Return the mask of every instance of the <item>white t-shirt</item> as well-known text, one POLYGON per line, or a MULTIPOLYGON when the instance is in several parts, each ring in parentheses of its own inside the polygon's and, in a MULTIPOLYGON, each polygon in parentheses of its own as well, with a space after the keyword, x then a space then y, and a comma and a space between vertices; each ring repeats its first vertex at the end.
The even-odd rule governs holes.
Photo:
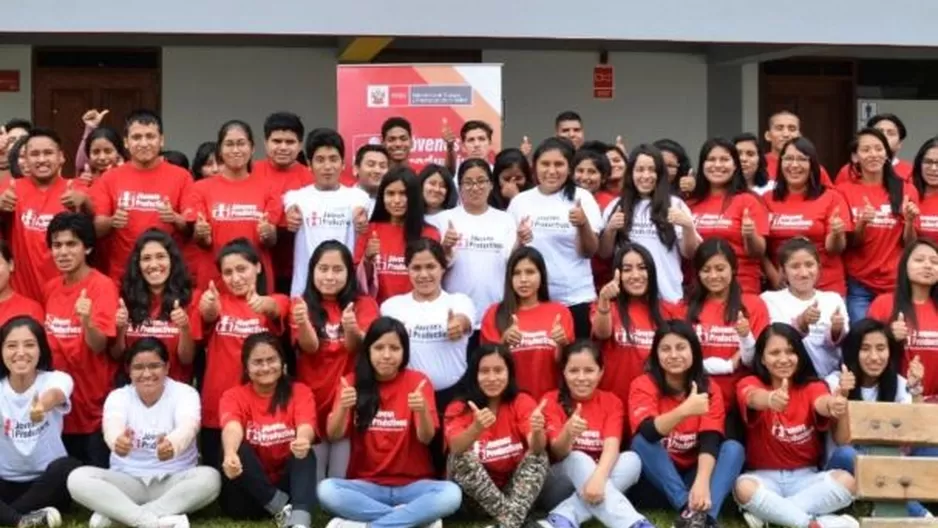
POLYGON ((598 235, 603 220, 594 197, 584 189, 576 188, 574 200, 565 199, 562 190, 546 196, 536 187, 518 194, 510 203, 507 212, 512 215, 517 225, 529 216, 534 237, 531 245, 542 253, 547 268, 550 299, 568 306, 594 301, 596 297, 590 260, 579 253, 577 246, 577 229, 569 223, 569 213, 579 199, 592 231, 598 235))
POLYGON ((437 229, 442 237, 445 232, 447 228, 447 224, 445 218, 445 213, 449 212, 445 210, 440 211, 435 213, 429 214, 425 214, 425 222, 430 225, 431 225, 437 229))
POLYGON ((308 275, 309 261, 313 252, 322 242, 333 239, 343 243, 353 252, 355 247, 354 209, 361 207, 367 210, 369 198, 365 192, 358 188, 341 187, 330 191, 319 190, 313 184, 300 189, 287 192, 282 198, 285 209, 297 204, 304 219, 295 237, 293 274, 291 286, 291 296, 299 296, 305 291, 308 275))
POLYGON ((776 185, 776 180, 769 180, 765 185, 759 186, 753 186, 750 190, 760 196, 763 196, 771 192, 775 189, 776 185))
POLYGON ((428 376, 436 392, 449 388, 458 382, 467 368, 467 355, 466 351, 469 334, 456 341, 452 341, 447 338, 448 314, 451 309, 456 315, 466 315, 474 328, 476 310, 470 298, 463 293, 449 293, 442 291, 439 297, 433 301, 421 302, 415 300, 412 293, 397 295, 386 300, 380 307, 381 315, 395 318, 401 321, 407 328, 410 340, 410 359, 408 367, 421 372, 428 376))
POLYGON ((8 377, 0 380, 0 418, 3 424, 3 435, 0 439, 0 479, 15 482, 29 482, 38 478, 46 469, 50 463, 67 455, 62 439, 63 418, 71 409, 70 399, 74 384, 70 375, 59 371, 39 371, 33 385, 23 393, 16 393, 10 385, 8 377), (29 415, 35 394, 41 394, 50 389, 60 389, 64 394, 66 399, 64 404, 47 412, 41 422, 33 423, 29 415))
MULTIPOLYGON (((912 403, 912 397, 907 388, 907 380, 899 374, 897 382, 897 388, 894 401, 897 403, 912 403)), ((836 370, 823 378, 832 394, 838 389, 841 375, 840 370, 836 370)), ((877 401, 878 395, 878 386, 872 387, 861 387, 861 395, 862 401, 869 402, 873 402, 877 401)), ((826 435, 826 441, 827 457, 830 457, 836 445, 831 432, 826 435)))
POLYGON ((809 333, 802 340, 819 377, 824 377, 840 368, 841 360, 840 344, 832 341, 830 333, 830 318, 838 307, 845 320, 844 328, 841 334, 841 339, 849 330, 849 319, 844 299, 836 292, 816 291, 814 297, 805 301, 796 297, 787 289, 763 292, 761 296, 767 307, 771 322, 781 322, 794 326, 795 319, 817 300, 821 314, 819 321, 809 327, 809 333))
POLYGON ((103 412, 103 424, 122 422, 133 432, 133 448, 125 458, 112 452, 110 458, 110 469, 140 478, 161 478, 165 475, 178 473, 196 466, 198 461, 198 451, 196 442, 191 442, 187 448, 167 461, 160 461, 157 457, 158 437, 171 433, 181 423, 188 423, 192 420, 201 421, 200 395, 193 387, 166 378, 163 393, 158 401, 149 407, 141 401, 135 388, 130 384, 110 392, 105 402, 103 412))
MULTIPOLYGON (((655 264, 660 297, 664 300, 671 302, 677 302, 683 298, 683 274, 681 266, 681 255, 680 251, 683 241, 683 229, 679 226, 675 226, 676 242, 670 250, 663 244, 658 236, 657 228, 651 219, 651 200, 646 198, 636 203, 633 212, 632 226, 628 238, 631 242, 639 244, 648 250, 652 257, 655 264)), ((620 199, 616 198, 608 204, 603 216, 603 228, 608 223, 612 215, 617 212, 620 199)), ((692 218, 690 208, 679 197, 670 196, 670 206, 678 208, 685 212, 688 216, 692 218)))
POLYGON ((477 215, 469 214, 461 205, 444 213, 443 220, 444 232, 450 220, 461 238, 454 249, 454 259, 444 278, 443 286, 446 291, 467 294, 476 307, 475 319, 475 329, 478 329, 485 311, 492 303, 500 301, 504 293, 504 280, 508 258, 515 246, 517 229, 512 217, 505 212, 489 206, 484 213, 477 215))

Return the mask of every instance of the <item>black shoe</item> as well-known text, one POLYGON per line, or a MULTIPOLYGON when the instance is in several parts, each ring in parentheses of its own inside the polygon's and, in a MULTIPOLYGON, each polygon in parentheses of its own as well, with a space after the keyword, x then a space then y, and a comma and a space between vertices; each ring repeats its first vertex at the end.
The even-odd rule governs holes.
POLYGON ((62 523, 61 515, 58 510, 52 507, 47 507, 23 515, 17 524, 17 528, 58 528, 62 523))
POLYGON ((672 528, 708 528, 708 516, 705 512, 695 511, 685 509, 675 521, 672 528))

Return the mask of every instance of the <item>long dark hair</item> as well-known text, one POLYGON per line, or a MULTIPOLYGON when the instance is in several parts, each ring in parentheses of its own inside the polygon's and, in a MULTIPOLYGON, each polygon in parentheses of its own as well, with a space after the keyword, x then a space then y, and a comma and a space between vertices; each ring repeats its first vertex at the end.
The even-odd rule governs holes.
POLYGON ((792 385, 799 387, 817 379, 817 375, 811 359, 807 352, 803 343, 803 336, 793 327, 786 323, 774 322, 765 328, 757 339, 752 367, 753 374, 759 378, 766 385, 772 385, 771 375, 763 362, 766 346, 772 335, 784 338, 792 348, 798 358, 798 366, 791 380, 792 385))
POLYGON ((292 381, 287 371, 288 359, 286 353, 281 344, 280 338, 267 331, 253 334, 246 338, 242 347, 242 383, 248 383, 250 379, 248 373, 248 366, 251 353, 260 345, 268 345, 276 351, 280 360, 283 370, 277 381, 267 412, 274 415, 278 409, 286 410, 292 396, 292 381))
POLYGON ((699 173, 696 178, 696 185, 690 196, 690 200, 697 202, 707 199, 711 193, 711 184, 705 175, 704 166, 712 150, 722 148, 728 152, 735 166, 733 174, 727 186, 723 201, 723 211, 727 207, 734 196, 748 192, 748 186, 742 171, 738 151, 734 143, 724 137, 715 137, 707 140, 701 148, 699 158, 699 173))
POLYGON ((412 170, 404 166, 399 166, 390 170, 383 178, 377 191, 375 204, 370 221, 384 223, 391 223, 391 217, 384 202, 384 195, 387 187, 396 182, 402 182, 404 186, 407 200, 407 206, 403 224, 406 242, 420 238, 426 224, 424 218, 425 212, 422 194, 422 188, 412 170))
MULTIPOLYGON (((32 333, 36 340, 39 352, 38 362, 35 368, 39 371, 52 371, 52 352, 44 329, 41 323, 29 316, 21 315, 9 319, 0 329, 0 348, 12 331, 18 328, 25 327, 32 333)), ((0 379, 8 378, 10 372, 5 362, 0 361, 0 379)))
MULTIPOLYGON (((458 191, 456 187, 452 173, 446 167, 436 164, 429 164, 422 169, 418 176, 421 192, 421 197, 423 197, 423 189, 428 179, 435 175, 440 175, 446 188, 446 193, 443 202, 440 207, 440 211, 454 208, 458 202, 458 191)), ((429 209, 425 201, 424 206, 425 211, 429 209)))
POLYGON ((154 352, 167 366, 169 362, 169 354, 165 344, 159 339, 152 337, 145 337, 134 342, 124 353, 123 362, 124 369, 116 375, 115 387, 121 387, 132 383, 129 373, 132 361, 138 355, 145 352, 154 352))
POLYGON ((315 268, 326 253, 332 251, 338 252, 347 272, 346 282, 335 297, 341 311, 357 298, 358 286, 355 269, 352 263, 352 256, 348 248, 342 243, 335 240, 326 240, 318 245, 313 252, 308 264, 308 274, 306 287, 303 296, 308 308, 309 320, 317 335, 321 339, 326 337, 325 326, 328 316, 323 304, 322 295, 316 287, 314 279, 315 268))
POLYGON ((461 388, 461 395, 456 398, 466 403, 464 412, 469 411, 468 403, 471 402, 480 408, 487 406, 490 399, 485 395, 480 386, 478 380, 479 367, 483 358, 492 355, 498 355, 506 364, 508 379, 506 386, 499 398, 501 404, 509 404, 516 398, 519 392, 515 375, 516 371, 511 351, 505 344, 483 344, 471 352, 469 356, 467 368, 460 382, 457 386, 461 388))
POLYGON ((904 354, 903 345, 893 338, 886 324, 871 318, 865 318, 855 323, 851 322, 850 329, 844 338, 841 344, 843 363, 857 378, 856 386, 847 396, 849 400, 862 400, 861 381, 864 373, 859 361, 859 357, 863 342, 867 335, 877 333, 882 334, 886 340, 889 354, 887 363, 877 382, 878 388, 877 401, 884 402, 894 402, 898 388, 899 364, 904 354))
POLYGON ((765 157, 765 153, 760 141, 754 134, 746 132, 737 135, 732 138, 733 144, 738 146, 739 143, 745 143, 750 142, 754 144, 758 158, 758 162, 756 170, 753 176, 753 185, 759 187, 767 185, 769 181, 767 162, 765 157))
POLYGON ((355 387, 357 394, 355 417, 356 430, 360 433, 367 431, 378 411, 380 401, 379 386, 374 367, 371 361, 371 348, 384 334, 393 333, 397 335, 402 345, 402 359, 398 372, 403 371, 409 365, 409 338, 406 328, 399 320, 385 316, 376 319, 369 328, 363 340, 362 351, 358 356, 355 369, 355 387))
POLYGON ((498 208, 493 202, 493 196, 500 193, 500 187, 499 183, 494 175, 491 167, 485 159, 479 158, 469 158, 461 163, 457 171, 457 183, 462 186, 465 173, 472 168, 477 168, 483 171, 490 182, 491 186, 487 200, 489 206, 498 208))
POLYGON ((919 194, 920 198, 924 199, 928 186, 924 179, 922 165, 929 150, 938 146, 938 136, 931 138, 924 142, 918 151, 913 161, 912 182, 919 194))
POLYGON ((674 140, 666 138, 654 141, 653 145, 662 152, 667 152, 673 155, 676 159, 678 163, 677 173, 673 180, 670 180, 669 186, 671 194, 677 196, 681 195, 679 184, 680 178, 689 174, 692 168, 690 159, 686 151, 682 145, 674 140))
POLYGON ((688 394, 691 387, 691 382, 696 382, 699 393, 707 393, 709 386, 709 380, 703 368, 703 355, 702 346, 694 329, 684 321, 675 319, 666 321, 659 324, 653 339, 651 349, 646 365, 646 370, 662 394, 672 396, 688 394), (658 355, 658 350, 663 339, 669 335, 676 335, 689 343, 692 355, 692 363, 687 372, 684 387, 679 391, 672 388, 666 382, 666 377, 658 355))
POLYGON ((121 282, 120 294, 127 308, 131 327, 138 327, 151 319, 151 304, 154 296, 147 283, 140 268, 141 253, 146 245, 152 242, 161 245, 168 253, 170 270, 161 295, 162 299, 157 320, 169 321, 175 302, 179 302, 180 307, 187 307, 192 300, 193 286, 180 250, 173 238, 163 231, 151 227, 137 239, 132 251, 121 282))
POLYGON ((580 353, 589 353, 597 364, 600 369, 604 367, 603 357, 596 345, 590 339, 580 339, 564 347, 561 353, 558 365, 560 373, 558 396, 558 401, 568 418, 574 411, 574 401, 569 387, 567 384, 563 373, 572 355, 580 353))
POLYGON ((616 241, 626 240, 630 238, 635 206, 644 198, 639 192, 634 181, 634 173, 637 162, 639 156, 649 156, 653 161, 657 177, 657 181, 650 197, 650 218, 657 231, 658 238, 667 249, 673 249, 677 239, 676 232, 674 225, 668 221, 668 211, 671 205, 671 193, 667 170, 660 151, 652 145, 641 144, 630 152, 623 180, 622 188, 616 210, 621 210, 624 215, 624 225, 616 234, 616 241))
MULTIPOLYGON (((938 244, 928 238, 918 238, 913 242, 906 245, 899 263, 894 296, 893 308, 890 320, 895 320, 901 312, 911 328, 918 328, 918 324, 915 307, 912 298, 912 287, 907 269, 912 252, 920 246, 925 245, 938 253, 938 244)), ((938 308, 938 284, 930 286, 929 299, 934 306, 938 308)))
POLYGON ((613 261, 614 269, 621 269, 623 260, 626 255, 633 252, 639 255, 645 267, 648 276, 646 293, 643 299, 634 299, 621 289, 616 301, 621 323, 629 342, 634 341, 631 332, 631 322, 629 314, 629 304, 634 301, 646 304, 650 314, 652 322, 657 328, 664 322, 660 302, 660 295, 658 290, 656 266, 653 258, 646 248, 639 243, 626 242, 617 250, 613 261))
MULTIPOLYGON (((129 154, 120 135, 117 131, 109 127, 103 126, 95 129, 89 134, 84 143, 84 153, 90 165, 92 145, 93 142, 99 139, 103 139, 109 142, 115 150, 117 154, 123 160, 127 162, 130 158, 129 154)), ((76 167, 76 170, 81 170, 81 167, 76 167)))
POLYGON ((811 141, 803 137, 796 137, 785 142, 780 152, 778 175, 776 179, 776 186, 772 193, 775 201, 784 201, 790 193, 789 185, 781 169, 782 159, 787 150, 792 147, 809 158, 809 170, 805 193, 805 200, 815 200, 825 192, 825 188, 821 181, 821 167, 816 149, 811 141))
POLYGON ((258 295, 267 295, 266 271, 261 262, 260 257, 257 251, 248 239, 241 237, 233 240, 224 245, 219 251, 216 261, 216 266, 220 271, 222 263, 226 257, 237 254, 252 264, 261 266, 261 271, 257 276, 255 290, 258 295))
MULTIPOLYGON (((255 143, 252 129, 249 124, 242 120, 234 119, 225 122, 220 128, 217 136, 215 157, 218 163, 223 166, 222 155, 222 150, 224 141, 230 131, 239 127, 244 133, 253 150, 255 143)), ((252 162, 249 158, 246 171, 250 172, 252 169, 252 162)))
POLYGON ((534 179, 532 175, 532 168, 526 156, 517 148, 509 148, 501 150, 496 156, 491 171, 493 186, 493 190, 488 201, 491 206, 504 211, 508 205, 508 201, 501 195, 500 177, 501 173, 513 167, 517 167, 521 171, 525 178, 524 184, 519 189, 519 193, 533 188, 534 184, 534 179))
POLYGON ((513 324, 511 316, 517 314, 519 307, 519 300, 513 286, 513 275, 518 264, 523 260, 528 260, 534 264, 540 275, 540 282, 537 292, 538 302, 546 302, 550 300, 548 289, 548 280, 546 264, 541 252, 532 246, 520 246, 511 253, 507 262, 504 283, 504 291, 502 299, 497 305, 495 316, 496 328, 502 333, 513 324))
POLYGON ((687 321, 693 323, 699 322, 699 317, 709 293, 704 286, 699 277, 699 273, 710 259, 718 255, 722 255, 730 265, 731 273, 728 295, 724 311, 724 324, 730 324, 737 320, 740 310, 748 316, 748 312, 742 302, 742 291, 737 280, 738 265, 735 253, 727 241, 721 238, 712 238, 705 241, 698 246, 693 258, 693 268, 695 272, 690 298, 688 302, 687 321))
MULTIPOLYGON (((886 155, 882 170, 883 173, 882 182, 883 187, 886 191, 889 198, 890 208, 893 215, 902 215, 903 190, 903 182, 896 174, 892 164, 893 153, 885 136, 877 129, 868 127, 862 129, 857 133, 851 146, 854 153, 857 153, 859 146, 859 141, 862 136, 872 136, 881 142, 884 148, 886 155)), ((853 166, 862 179, 862 169, 858 160, 853 166)))
POLYGON ((532 155, 532 170, 536 177, 538 159, 549 151, 558 151, 566 160, 568 167, 568 176, 560 191, 565 199, 572 202, 575 197, 576 184, 574 180, 574 167, 573 162, 575 154, 575 148, 572 142, 564 138, 554 137, 549 137, 540 143, 532 155))

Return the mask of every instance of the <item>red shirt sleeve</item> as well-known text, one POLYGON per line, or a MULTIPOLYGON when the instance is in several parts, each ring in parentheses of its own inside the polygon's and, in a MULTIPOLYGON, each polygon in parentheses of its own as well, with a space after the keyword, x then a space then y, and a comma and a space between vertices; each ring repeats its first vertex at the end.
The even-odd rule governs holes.
POLYGON ((634 380, 630 386, 629 398, 630 420, 630 429, 633 431, 638 431, 640 424, 649 418, 656 418, 659 414, 659 402, 660 394, 659 390, 651 379, 647 375, 643 375, 634 380))
MULTIPOLYGON (((305 425, 309 425, 316 429, 317 423, 316 407, 312 391, 306 386, 300 383, 293 383, 293 392, 292 399, 294 414, 293 419, 296 426, 305 425)), ((320 432, 316 430, 316 437, 318 438, 320 432)))
POLYGON ((461 434, 474 422, 474 415, 467 407, 463 401, 454 401, 447 406, 444 417, 444 437, 448 446, 452 439, 461 434))
POLYGON ((355 305, 355 313, 359 328, 366 331, 377 318, 379 310, 376 300, 372 297, 364 295, 360 295, 356 298, 355 305))
POLYGON ((441 241, 441 236, 439 231, 436 227, 426 224, 422 232, 422 236, 428 238, 438 241, 441 241))
POLYGON ((482 344, 497 344, 501 342, 501 335, 496 326, 495 317, 498 305, 496 304, 491 305, 484 313, 480 329, 480 340, 482 344))
POLYGON ((240 385, 226 391, 221 398, 219 402, 219 407, 220 423, 223 429, 228 423, 235 422, 244 426, 248 418, 244 415, 242 403, 240 400, 240 385))
POLYGON ((686 318, 686 307, 683 302, 673 303, 665 301, 660 301, 660 306, 662 310, 662 314, 665 318, 672 319, 678 319, 682 320, 686 318))
POLYGON ((814 409, 815 402, 820 398, 831 394, 828 385, 822 381, 812 381, 804 389, 808 394, 808 401, 818 430, 824 431, 828 430, 830 423, 830 419, 819 414, 814 409))
POLYGON ((748 376, 739 381, 736 391, 737 403, 743 420, 747 423, 751 422, 751 417, 750 413, 753 412, 748 406, 747 402, 749 394, 752 390, 764 388, 760 380, 754 376, 748 376))
POLYGON ((557 391, 552 391, 543 397, 548 400, 544 410, 545 420, 547 424, 547 436, 550 441, 554 441, 560 434, 564 427, 567 420, 567 416, 560 405, 557 401, 557 391))
POLYGON ((841 193, 828 191, 832 196, 825 226, 825 233, 830 235, 830 220, 836 213, 844 223, 844 231, 849 233, 854 231, 854 223, 850 208, 846 200, 841 193))
POLYGON ((770 324, 770 320, 767 308, 761 297, 755 295, 747 296, 748 300, 746 308, 749 312, 749 319, 752 335, 757 339, 764 329, 770 324))
POLYGON ((109 338, 114 338, 116 335, 116 311, 118 307, 118 292, 112 281, 103 277, 87 292, 92 301, 92 323, 96 329, 109 338))
MULTIPOLYGON (((518 429, 525 438, 531 433, 530 421, 530 417, 537 405, 534 399, 524 393, 519 393, 512 404, 513 418, 518 429)), ((545 414, 545 422, 547 420, 545 414)))
POLYGON ((709 403, 708 412, 701 417, 698 432, 708 431, 712 431, 724 434, 726 412, 722 398, 722 391, 717 384, 710 381, 708 387, 709 403))
POLYGON ((574 321, 571 313, 566 306, 560 305, 561 325, 563 328, 568 341, 571 343, 575 340, 574 325, 574 321))
POLYGON ((183 198, 182 214, 187 222, 191 223, 195 222, 200 214, 208 221, 210 216, 205 202, 204 195, 206 188, 210 184, 210 180, 203 180, 192 185, 188 192, 183 198))
POLYGON ((620 399, 612 393, 603 393, 601 403, 605 412, 604 422, 602 428, 602 434, 603 438, 616 438, 621 439, 624 429, 624 408, 620 399))
POLYGON ((114 212, 114 203, 112 199, 113 195, 111 182, 113 178, 113 172, 109 171, 101 177, 90 190, 89 195, 95 215, 108 216, 112 216, 114 212))
POLYGON ((769 235, 769 215, 768 210, 763 201, 757 195, 750 193, 744 195, 748 198, 743 204, 743 210, 740 214, 740 218, 743 218, 747 209, 751 218, 755 224, 756 229, 756 233, 764 237, 769 235))
MULTIPOLYGON (((423 385, 422 391, 429 411, 432 418, 434 430, 438 430, 440 426, 439 418, 436 406, 435 395, 434 389, 429 379, 424 375, 420 373, 420 377, 426 382, 423 385)), ((419 380, 413 389, 416 389, 416 385, 420 383, 419 380)))
POLYGON ((356 239, 353 255, 353 262, 356 266, 360 264, 364 256, 364 254, 367 244, 367 242, 371 236, 371 233, 376 233, 375 223, 369 223, 367 233, 361 236, 357 236, 356 239))
POLYGON ((893 294, 890 293, 877 296, 870 305, 866 317, 888 324, 890 321, 893 309, 893 294))
POLYGON ((199 308, 199 301, 203 292, 200 290, 194 290, 189 304, 186 311, 190 321, 189 328, 190 335, 194 341, 201 341, 203 338, 203 329, 201 323, 199 308))
POLYGON ((290 300, 287 296, 280 294, 272 294, 271 297, 277 304, 280 315, 277 319, 269 318, 272 333, 276 335, 281 335, 285 328, 285 321, 289 320, 290 308, 290 300))
POLYGON ((265 198, 264 211, 267 215, 268 222, 275 225, 278 225, 282 222, 283 212, 282 196, 275 185, 271 184, 267 186, 267 195, 265 198))

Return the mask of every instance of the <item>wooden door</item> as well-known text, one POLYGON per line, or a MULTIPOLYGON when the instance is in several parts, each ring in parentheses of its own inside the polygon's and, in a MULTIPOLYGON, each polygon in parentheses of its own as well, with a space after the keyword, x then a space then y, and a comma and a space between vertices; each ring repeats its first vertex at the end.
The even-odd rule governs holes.
POLYGON ((800 117, 802 135, 812 141, 817 148, 821 164, 825 166, 832 176, 849 160, 849 144, 853 136, 855 127, 855 85, 853 79, 845 77, 773 76, 764 76, 762 84, 762 102, 761 109, 763 126, 767 126, 768 117, 781 110, 789 110, 800 117))
POLYGON ((139 109, 148 109, 159 112, 160 99, 160 71, 153 69, 39 68, 34 69, 33 86, 33 115, 36 125, 54 129, 62 138, 66 161, 62 174, 69 175, 75 174, 74 160, 84 129, 81 117, 87 109, 110 110, 102 125, 114 128, 122 137, 125 118, 133 111, 139 109))

